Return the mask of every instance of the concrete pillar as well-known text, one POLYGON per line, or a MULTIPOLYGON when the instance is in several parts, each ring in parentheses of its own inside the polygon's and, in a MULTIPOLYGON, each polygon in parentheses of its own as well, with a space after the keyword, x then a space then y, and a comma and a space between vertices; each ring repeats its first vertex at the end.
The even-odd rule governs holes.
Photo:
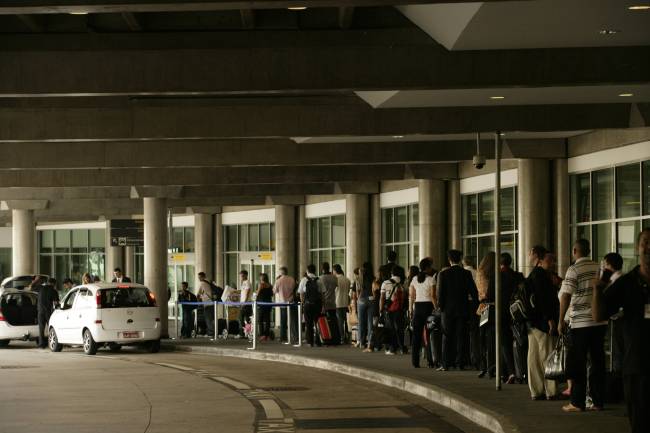
POLYGON ((527 276, 531 269, 528 259, 529 249, 538 244, 549 248, 550 238, 550 166, 548 160, 530 159, 519 159, 518 164, 518 202, 517 206, 518 218, 518 269, 527 276))
POLYGON ((154 294, 158 305, 160 309, 161 331, 163 338, 168 336, 168 318, 167 297, 168 293, 167 274, 167 248, 168 244, 167 217, 167 200, 163 198, 154 198, 144 197, 144 283, 154 294))
MULTIPOLYGON (((346 266, 345 271, 348 277, 352 280, 354 268, 359 267, 365 262, 369 260, 369 227, 370 223, 369 212, 369 199, 367 194, 346 194, 346 266)), ((378 267, 380 263, 374 263, 373 266, 378 267)))
POLYGON ((294 275, 299 279, 306 270, 309 261, 308 244, 307 240, 308 238, 307 227, 306 210, 304 205, 300 205, 298 209, 298 268, 294 275))
POLYGON ((570 266, 571 253, 569 220, 570 216, 568 161, 567 159, 558 159, 554 161, 554 187, 553 196, 555 200, 554 211, 555 222, 554 227, 554 246, 557 256, 557 270, 560 276, 564 276, 568 267, 570 266))
POLYGON ((296 242, 295 225, 296 211, 294 206, 288 205, 275 205, 275 230, 276 246, 275 253, 276 275, 280 267, 284 266, 288 268, 289 275, 293 275, 297 272, 296 265, 296 242))
MULTIPOLYGON (((214 262, 212 244, 214 238, 213 229, 212 218, 211 214, 201 213, 199 214, 194 214, 195 236, 195 266, 196 274, 199 272, 206 272, 208 279, 217 281, 213 272, 213 264, 214 262)), ((194 275, 195 280, 194 287, 198 287, 199 283, 198 276, 194 275)))
POLYGON ((15 276, 36 274, 36 230, 35 225, 34 210, 28 209, 12 209, 12 274, 15 276))
POLYGON ((129 277, 132 281, 136 282, 135 255, 135 246, 126 246, 124 249, 124 271, 125 275, 129 277))
POLYGON ((119 246, 111 246, 110 221, 107 221, 105 240, 106 244, 105 265, 105 281, 110 282, 113 278, 113 273, 115 268, 121 268, 125 275, 130 276, 126 271, 125 266, 125 255, 124 251, 125 247, 119 246))
POLYGON ((447 234, 448 249, 453 249, 462 250, 461 225, 461 205, 460 182, 459 180, 449 180, 447 183, 447 224, 448 236, 447 234))
POLYGON ((433 258, 434 266, 440 269, 446 264, 445 254, 447 240, 446 235, 446 186, 444 181, 438 180, 427 179, 419 181, 419 254, 420 258, 429 257, 433 258))
POLYGON ((371 261, 374 266, 377 267, 383 264, 381 244, 381 217, 380 194, 372 194, 371 196, 370 208, 371 226, 370 239, 371 261))
POLYGON ((215 280, 220 287, 225 287, 224 254, 223 256, 224 248, 223 228, 222 221, 222 215, 217 213, 214 217, 214 258, 215 280))

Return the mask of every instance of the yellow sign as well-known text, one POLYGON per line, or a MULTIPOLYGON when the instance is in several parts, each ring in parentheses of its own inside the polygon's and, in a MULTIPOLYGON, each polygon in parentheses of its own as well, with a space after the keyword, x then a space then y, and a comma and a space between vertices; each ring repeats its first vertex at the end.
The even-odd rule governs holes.
POLYGON ((183 262, 187 259, 186 258, 185 254, 171 254, 171 260, 174 262, 183 262))
POLYGON ((264 253, 259 253, 257 257, 261 260, 265 260, 269 261, 273 260, 273 253, 269 252, 262 252, 264 253))

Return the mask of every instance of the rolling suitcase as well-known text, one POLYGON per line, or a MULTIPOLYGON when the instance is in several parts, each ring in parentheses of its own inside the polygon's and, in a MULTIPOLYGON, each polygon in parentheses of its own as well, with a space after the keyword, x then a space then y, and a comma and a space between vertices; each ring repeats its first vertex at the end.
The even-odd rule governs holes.
POLYGON ((442 337, 441 318, 439 313, 434 312, 432 315, 427 318, 426 326, 425 328, 428 335, 427 342, 427 349, 429 353, 426 359, 435 366, 442 365, 442 337))
POLYGON ((325 317, 327 316, 320 316, 317 321, 317 325, 318 333, 320 337, 321 341, 324 345, 336 345, 340 344, 340 338, 338 330, 338 324, 336 323, 336 319, 325 317))

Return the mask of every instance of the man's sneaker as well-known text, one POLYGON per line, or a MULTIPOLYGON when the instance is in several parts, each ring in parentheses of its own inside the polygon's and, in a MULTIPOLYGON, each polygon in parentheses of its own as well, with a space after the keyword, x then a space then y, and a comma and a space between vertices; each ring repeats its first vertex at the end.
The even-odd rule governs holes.
POLYGON ((395 355, 395 352, 393 352, 389 350, 385 351, 385 354, 388 355, 395 355))

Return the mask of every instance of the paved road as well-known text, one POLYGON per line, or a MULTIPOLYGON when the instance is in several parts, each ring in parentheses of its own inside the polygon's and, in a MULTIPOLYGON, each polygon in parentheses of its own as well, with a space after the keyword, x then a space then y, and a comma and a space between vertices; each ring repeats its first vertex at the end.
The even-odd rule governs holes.
POLYGON ((173 353, 148 354, 126 349, 116 355, 103 350, 95 357, 86 356, 78 349, 66 349, 61 353, 52 353, 22 344, 12 344, 10 348, 0 351, 0 381, 3 390, 0 408, 0 432, 58 433, 101 432, 138 433, 195 432, 288 432, 361 433, 365 432, 444 433, 482 433, 486 432, 452 412, 424 400, 377 385, 328 372, 275 363, 224 358, 208 355, 173 353))

